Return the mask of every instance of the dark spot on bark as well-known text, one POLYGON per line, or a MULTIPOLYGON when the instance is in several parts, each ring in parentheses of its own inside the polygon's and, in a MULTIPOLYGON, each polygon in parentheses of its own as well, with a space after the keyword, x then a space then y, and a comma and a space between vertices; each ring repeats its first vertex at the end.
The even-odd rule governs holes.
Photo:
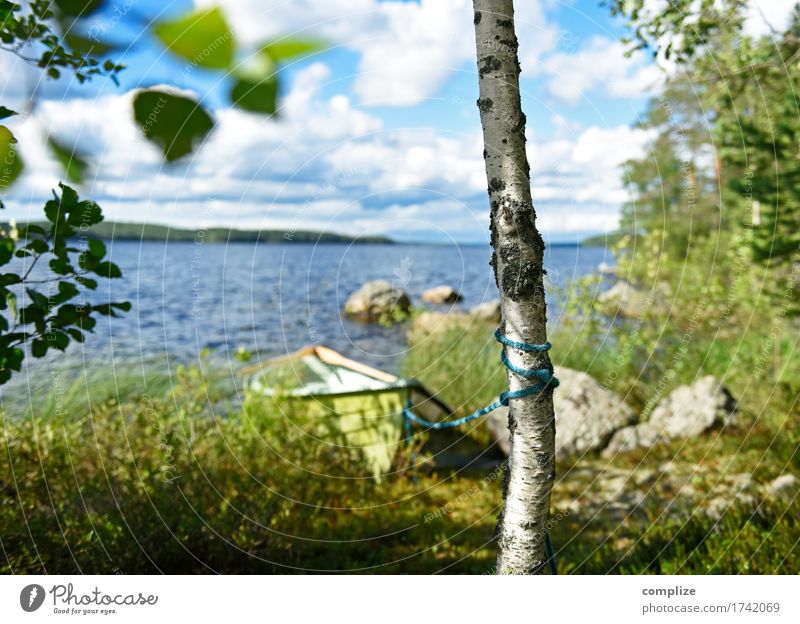
POLYGON ((492 98, 479 98, 477 101, 477 105, 481 113, 485 113, 489 112, 492 108, 494 104, 492 98))
POLYGON ((516 419, 509 408, 508 415, 508 429, 512 438, 517 428, 517 423, 516 419))
POLYGON ((490 260, 490 266, 494 275, 495 283, 499 286, 500 283, 497 274, 497 260, 496 256, 497 244, 497 229, 496 225, 497 219, 497 211, 499 205, 497 201, 492 201, 490 205, 490 241, 493 251, 490 260))
POLYGON ((524 132, 525 127, 526 123, 526 118, 525 114, 521 112, 514 125, 512 129, 516 132, 524 132))
POLYGON ((485 148, 483 151, 483 157, 485 160, 488 156, 488 152, 485 148))
POLYGON ((497 19, 495 24, 499 27, 506 28, 513 28, 513 20, 511 19, 497 19))
POLYGON ((501 61, 491 54, 482 59, 479 65, 479 77, 482 78, 488 73, 494 71, 499 70, 501 66, 501 61))
MULTIPOLYGON (((514 301, 531 300, 544 301, 542 265, 544 243, 534 224, 534 212, 532 206, 514 201, 509 198, 504 198, 492 212, 492 224, 499 220, 512 227, 515 237, 498 246, 495 232, 492 233, 494 247, 502 263, 503 270, 498 284, 502 292, 514 301)), ((495 262, 495 276, 497 280, 497 267, 495 262)))
POLYGON ((489 192, 499 192, 505 190, 507 184, 503 180, 493 177, 489 182, 489 192))
POLYGON ((513 38, 507 39, 499 39, 499 43, 505 46, 514 51, 516 51, 519 46, 518 40, 515 35, 513 38))
POLYGON ((508 142, 507 138, 504 138, 500 141, 504 144, 507 144, 508 142))
POLYGON ((520 245, 516 242, 502 244, 498 252, 503 264, 501 279, 501 291, 514 301, 533 299, 537 294, 542 292, 541 277, 538 264, 534 259, 521 251, 520 245))
POLYGON ((474 14, 474 25, 478 25, 480 22, 482 18, 482 16, 481 12, 477 11, 474 14))

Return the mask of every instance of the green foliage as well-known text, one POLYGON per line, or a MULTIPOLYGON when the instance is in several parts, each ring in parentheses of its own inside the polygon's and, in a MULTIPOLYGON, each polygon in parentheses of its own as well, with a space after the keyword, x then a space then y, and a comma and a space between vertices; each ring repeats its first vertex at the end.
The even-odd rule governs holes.
POLYGON ((214 127, 214 120, 194 99, 155 89, 139 91, 133 99, 134 116, 146 137, 160 147, 168 161, 173 161, 192 152, 195 146, 203 141, 206 136, 214 127))
POLYGON ((227 69, 234 61, 235 43, 228 23, 219 7, 212 7, 207 9, 192 12, 176 20, 158 23, 152 31, 168 50, 200 67, 216 69, 227 69))
MULTIPOLYGON (((682 37, 698 19, 704 23, 703 45, 680 55, 681 70, 668 80, 662 95, 652 101, 642 126, 655 134, 647 156, 627 163, 626 183, 632 198, 623 210, 622 227, 636 234, 619 247, 631 280, 650 289, 657 280, 676 288, 676 278, 690 262, 708 263, 710 258, 733 256, 741 266, 734 275, 758 291, 758 301, 768 299, 761 313, 770 318, 800 315, 800 300, 796 295, 800 249, 800 162, 800 113, 795 96, 800 72, 800 22, 796 20, 785 32, 755 40, 727 26, 742 22, 740 2, 728 2, 723 15, 692 13, 687 5, 672 2, 664 11, 688 10, 687 18, 669 32, 682 37), (665 272, 666 266, 680 272, 674 276, 665 272), (708 258, 700 257, 698 250, 708 249, 708 258)), ((715 294, 728 299, 724 276, 720 275, 715 294)), ((631 19, 645 20, 641 14, 631 19)))
POLYGON ((95 13, 105 4, 105 0, 54 0, 54 4, 59 8, 64 15, 72 17, 86 17, 95 13))
MULTIPOLYGON (((236 42, 221 7, 192 10, 178 18, 157 23, 152 28, 153 35, 173 54, 187 61, 194 67, 230 73, 232 80, 229 93, 232 104, 246 111, 271 116, 277 113, 280 89, 279 66, 283 62, 316 52, 324 47, 320 40, 304 37, 288 37, 264 43, 245 64, 238 63, 236 42)), ((4 0, 0 0, 0 46, 44 70, 50 78, 58 79, 66 68, 81 83, 95 75, 106 75, 117 83, 117 75, 124 67, 104 57, 117 47, 98 38, 105 28, 94 24, 86 31, 86 18, 98 13, 107 3, 102 0, 35 0, 24 7, 4 0), (26 57, 26 50, 35 42, 43 50, 40 57, 26 57)), ((148 88, 135 96, 133 108, 134 119, 147 137, 161 148, 167 161, 172 162, 192 152, 215 125, 211 116, 194 98, 148 88)), ((89 164, 72 149, 50 139, 49 149, 63 166, 68 180, 79 184, 89 164)), ((0 188, 8 187, 18 175, 23 163, 18 156, 10 155, 11 134, 3 130, 0 134, 0 156, 8 156, 7 167, 0 188)), ((0 120, 14 112, 4 107, 0 109, 0 120)))
POLYGON ((269 42, 260 49, 260 52, 269 58, 273 63, 277 64, 288 60, 313 54, 325 49, 326 44, 322 40, 310 38, 292 37, 288 37, 269 42))
POLYGON ((86 292, 97 289, 97 281, 92 277, 121 278, 121 270, 106 258, 106 247, 101 241, 89 241, 86 250, 71 245, 79 231, 103 221, 101 207, 89 200, 81 200, 72 188, 60 183, 61 195, 47 202, 44 209, 48 222, 47 226, 27 225, 21 231, 5 233, 0 238, 0 266, 7 265, 15 258, 24 260, 21 270, 12 265, 9 271, 0 275, 0 323, 0 384, 7 383, 14 372, 19 372, 25 355, 24 346, 29 344, 32 357, 44 357, 50 349, 64 351, 71 341, 84 342, 86 332, 92 332, 96 324, 97 315, 116 316, 118 312, 130 311, 131 305, 127 302, 112 302, 98 305, 86 302, 86 292), (43 278, 34 272, 34 268, 45 259, 50 269, 43 278))
POLYGON ((716 90, 716 133, 723 168, 721 172, 733 193, 742 198, 740 212, 742 225, 751 228, 752 244, 755 260, 772 265, 786 264, 800 259, 800 147, 800 109, 796 97, 800 76, 800 18, 796 17, 793 25, 776 41, 766 38, 756 42, 745 40, 736 50, 737 56, 732 59, 727 88, 716 90))
POLYGON ((314 53, 324 48, 324 44, 317 39, 283 38, 266 44, 241 67, 234 72, 234 81, 230 93, 231 101, 237 106, 247 111, 269 115, 275 115, 277 111, 279 88, 277 68, 279 64, 288 60, 314 53))
POLYGON ((88 168, 88 163, 85 157, 81 156, 76 150, 68 148, 52 137, 48 137, 48 145, 52 153, 61 164, 65 172, 66 178, 71 182, 78 184, 82 183, 88 168))
MULTIPOLYGON (((227 369, 179 367, 166 377, 163 363, 139 376, 79 378, 73 385, 62 379, 48 391, 39 389, 27 409, 3 413, 5 452, 0 455, 0 526, 4 550, 0 572, 167 573, 287 573, 309 571, 358 571, 368 573, 492 573, 495 558, 493 534, 501 497, 499 474, 487 470, 453 473, 397 473, 380 482, 362 478, 363 468, 347 449, 326 446, 309 434, 312 423, 265 411, 263 401, 248 396, 241 407, 233 407, 227 369)), ((564 495, 565 482, 574 480, 570 466, 562 465, 555 493, 553 537, 562 573, 794 573, 800 563, 795 545, 800 535, 797 507, 762 505, 756 513, 731 511, 718 522, 686 509, 689 520, 663 516, 663 506, 620 520, 609 513, 561 513, 572 498, 564 495)), ((774 444, 774 436, 758 422, 752 452, 743 451, 736 437, 721 438, 713 447, 698 441, 680 447, 688 461, 712 461, 739 470, 760 461, 759 478, 770 479, 792 462, 793 446, 774 444), (768 444, 772 452, 765 457, 761 449, 768 444)), ((484 366, 474 357, 466 363, 472 382, 481 385, 484 366)), ((638 467, 642 459, 619 457, 616 468, 638 467)), ((470 343, 485 331, 476 327, 461 338, 470 343)), ((675 455, 676 448, 649 459, 660 463, 675 455)), ((439 361, 431 342, 427 360, 439 361)), ((449 350, 442 339, 435 348, 449 350)))
MULTIPOLYGON (((49 78, 58 79, 64 70, 70 71, 81 84, 97 75, 107 76, 116 82, 117 75, 124 67, 111 61, 102 63, 87 51, 72 46, 69 40, 58 33, 75 31, 73 41, 79 36, 76 18, 84 18, 97 11, 104 4, 102 0, 83 1, 79 0, 60 0, 53 2, 46 0, 33 0, 24 6, 4 0, 0 0, 0 41, 4 49, 43 69, 49 78), (37 57, 28 57, 26 51, 32 43, 36 43, 37 57)), ((90 51, 99 54, 99 48, 90 51)))
POLYGON ((672 0, 662 3, 652 3, 645 0, 607 0, 603 2, 610 7, 612 15, 625 17, 633 34, 632 51, 652 47, 661 47, 665 58, 685 62, 703 49, 720 33, 736 34, 740 32, 743 23, 742 14, 747 7, 747 0, 672 0))
POLYGON ((250 112, 274 115, 277 109, 278 89, 278 78, 268 69, 263 75, 257 69, 246 72, 239 72, 231 89, 230 96, 232 102, 238 107, 250 112))
POLYGON ((15 181, 22 171, 24 166, 23 161, 17 149, 17 140, 8 128, 4 126, 0 126, 0 168, 0 189, 8 188, 15 181))
POLYGON ((466 500, 455 500, 479 480, 418 475, 396 474, 380 483, 360 477, 362 468, 345 449, 323 445, 308 434, 308 423, 262 412, 260 402, 247 401, 241 411, 218 412, 221 395, 205 382, 212 370, 180 369, 170 385, 158 393, 150 382, 130 387, 128 395, 98 391, 92 383, 80 382, 76 396, 84 395, 83 405, 48 415, 34 406, 36 419, 3 418, 9 451, 0 457, 0 524, 6 556, 0 562, 0 571, 66 570, 141 572, 280 572, 354 570, 374 572, 430 572, 453 566, 452 570, 478 573, 489 569, 495 554, 484 545, 491 541, 499 488, 481 487, 466 500), (456 501, 446 520, 425 523, 424 514, 456 501))

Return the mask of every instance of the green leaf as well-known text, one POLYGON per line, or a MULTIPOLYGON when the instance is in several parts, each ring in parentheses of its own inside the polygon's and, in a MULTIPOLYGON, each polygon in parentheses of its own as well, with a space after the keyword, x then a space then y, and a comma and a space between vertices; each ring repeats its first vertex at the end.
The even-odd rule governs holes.
POLYGON ((54 4, 66 15, 74 17, 86 17, 98 11, 105 4, 105 0, 54 0, 54 4))
POLYGON ((110 304, 100 304, 92 307, 92 311, 105 316, 116 316, 110 304))
POLYGON ((32 340, 31 347, 31 352, 34 357, 39 358, 43 357, 47 351, 47 343, 45 340, 36 338, 32 340))
POLYGON ((0 266, 8 263, 11 259, 14 254, 15 248, 15 244, 13 240, 9 238, 0 238, 0 266))
POLYGON ((4 106, 0 106, 0 119, 4 119, 18 114, 18 113, 12 110, 7 108, 4 106))
POLYGON ((88 166, 88 162, 73 149, 71 150, 51 137, 48 140, 48 145, 52 153, 64 169, 66 177, 69 181, 79 184, 83 182, 88 166))
POLYGON ((61 351, 65 350, 69 344, 69 337, 65 332, 56 331, 48 335, 48 339, 53 343, 55 347, 61 351))
POLYGON ((22 361, 24 357, 24 351, 20 348, 12 348, 5 356, 5 366, 11 369, 11 370, 20 371, 22 361))
POLYGON ((90 200, 85 200, 78 203, 70 213, 67 220, 70 225, 77 226, 90 226, 99 223, 103 220, 102 211, 99 205, 90 200))
POLYGON ((67 257, 58 257, 50 260, 49 265, 52 271, 57 274, 62 275, 66 275, 74 272, 74 268, 67 257))
POLYGON ((79 330, 75 328, 67 328, 66 330, 69 334, 75 341, 79 343, 83 343, 85 339, 84 334, 79 330))
POLYGON ((98 284, 96 280, 88 278, 81 276, 75 276, 75 280, 80 284, 85 287, 92 290, 96 289, 98 284))
POLYGON ((103 258, 107 254, 106 245, 102 241, 95 239, 90 239, 88 242, 88 250, 93 256, 99 260, 103 258))
POLYGON ((2 0, 0 3, 0 26, 5 26, 6 20, 13 18, 12 13, 20 9, 20 5, 10 2, 6 0, 2 0))
POLYGON ((127 312, 132 308, 130 302, 110 302, 112 303, 96 305, 92 307, 93 311, 106 316, 118 317, 115 311, 116 310, 127 312))
MULTIPOLYGON (((85 55, 91 55, 97 57, 105 56, 116 47, 105 42, 99 42, 92 38, 83 36, 70 31, 65 35, 65 39, 70 48, 85 55)), ((113 70, 113 62, 109 68, 108 63, 103 67, 107 71, 113 70)))
POLYGON ((0 126, 0 189, 4 189, 10 187, 17 178, 23 169, 23 161, 15 146, 17 140, 6 126, 0 126))
POLYGON ((188 60, 194 65, 205 68, 222 69, 229 67, 233 61, 235 48, 232 32, 220 8, 213 7, 208 9, 192 12, 176 20, 163 22, 154 26, 153 31, 156 36, 171 52, 188 60))
POLYGON ((36 307, 37 307, 45 311, 48 307, 48 300, 46 296, 30 288, 25 288, 26 292, 28 296, 36 307))
POLYGON ((79 294, 78 288, 70 282, 64 281, 60 281, 58 285, 59 294, 53 298, 58 304, 63 303, 71 299, 79 294))
POLYGON ((74 208, 78 202, 78 195, 76 191, 69 186, 59 182, 59 186, 62 192, 60 203, 63 209, 68 211, 74 208))
POLYGON ((29 249, 38 254, 42 254, 49 251, 49 246, 46 241, 39 239, 32 239, 25 247, 29 249))
POLYGON ((200 143, 215 125, 210 115, 193 99, 154 89, 140 91, 134 98, 133 106, 135 119, 148 139, 159 145, 168 161, 173 161, 191 152, 196 144, 200 143))
POLYGON ((323 40, 311 38, 289 37, 264 44, 260 51, 276 64, 292 58, 305 56, 325 49, 327 44, 323 40))
POLYGON ((106 261, 97 264, 92 270, 95 274, 111 279, 123 277, 121 271, 117 265, 111 262, 106 261))
POLYGON ((238 107, 248 111, 270 115, 274 115, 277 110, 278 83, 276 75, 269 75, 260 79, 248 76, 239 77, 232 88, 230 95, 231 101, 238 107))
POLYGON ((56 223, 62 218, 60 202, 56 200, 50 200, 45 204, 44 211, 45 215, 48 220, 52 223, 56 223))
POLYGON ((29 238, 33 234, 42 236, 46 236, 47 234, 44 228, 38 225, 32 224, 26 224, 20 228, 20 236, 24 238, 29 238))
POLYGON ((7 273, 3 274, 0 274, 0 286, 7 286, 17 284, 22 282, 22 277, 15 273, 7 273))

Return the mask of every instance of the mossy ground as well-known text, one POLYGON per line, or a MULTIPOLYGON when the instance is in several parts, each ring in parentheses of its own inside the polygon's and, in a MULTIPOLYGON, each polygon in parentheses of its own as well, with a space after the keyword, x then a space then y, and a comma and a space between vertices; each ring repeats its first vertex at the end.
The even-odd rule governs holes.
MULTIPOLYGON (((105 385, 78 381, 58 416, 45 398, 3 416, 3 451, 0 455, 0 569, 6 573, 207 573, 367 572, 372 573, 492 573, 495 555, 493 533, 500 502, 499 478, 488 470, 457 473, 399 472, 378 483, 366 476, 357 456, 310 437, 303 423, 274 417, 258 399, 248 399, 241 407, 225 400, 231 390, 205 369, 179 369, 169 381, 150 379, 147 388, 133 379, 105 385)), ((688 509, 675 516, 662 514, 657 502, 664 493, 655 487, 652 503, 634 514, 585 512, 570 505, 583 463, 599 471, 605 463, 595 456, 574 467, 562 464, 554 498, 552 535, 563 573, 798 573, 799 505, 760 504, 746 510, 731 506, 719 521, 688 509)), ((746 405, 741 431, 619 456, 608 466, 616 470, 632 470, 669 461, 709 466, 709 480, 717 472, 749 472, 761 483, 797 466, 798 419, 786 418, 786 397, 769 404, 774 416, 761 418, 746 405)), ((491 332, 475 327, 474 334, 455 340, 445 333, 418 344, 405 366, 464 414, 490 401, 505 384, 491 332)), ((484 429, 478 425, 463 432, 485 443, 484 429)))

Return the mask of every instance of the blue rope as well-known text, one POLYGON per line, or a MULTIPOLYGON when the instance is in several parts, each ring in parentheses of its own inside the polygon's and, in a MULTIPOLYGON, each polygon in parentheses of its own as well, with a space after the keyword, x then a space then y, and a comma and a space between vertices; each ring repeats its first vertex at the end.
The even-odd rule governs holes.
MULTIPOLYGON (((500 358, 502 363, 511 371, 527 379, 538 379, 539 383, 517 390, 509 390, 501 393, 496 401, 457 420, 442 422, 429 421, 418 416, 410 410, 413 406, 410 397, 403 412, 406 420, 434 430, 457 427, 483 416, 502 406, 508 406, 510 400, 539 393, 549 386, 553 388, 558 387, 559 382, 550 369, 529 369, 517 366, 510 362, 506 356, 505 349, 501 349, 500 358)), ((546 352, 553 346, 548 342, 541 344, 533 344, 514 341, 506 337, 497 329, 494 334, 495 339, 505 346, 515 348, 527 352, 546 352)))
MULTIPOLYGON (((414 414, 412 410, 413 405, 410 396, 403 411, 406 439, 411 439, 411 422, 435 430, 457 427, 483 416, 503 406, 508 406, 510 400, 539 393, 549 386, 554 388, 559 386, 559 381, 554 375, 552 369, 529 369, 515 365, 508 360, 505 351, 505 347, 511 347, 529 353, 539 353, 548 351, 552 346, 550 342, 536 344, 514 341, 502 334, 499 328, 494 333, 495 339, 503 345, 500 355, 501 362, 511 371, 527 379, 538 379, 537 383, 518 390, 510 390, 502 392, 499 396, 497 401, 477 410, 466 416, 452 421, 440 422, 429 421, 414 414)), ((545 542, 546 552, 551 574, 557 574, 556 560, 548 531, 545 542)))

